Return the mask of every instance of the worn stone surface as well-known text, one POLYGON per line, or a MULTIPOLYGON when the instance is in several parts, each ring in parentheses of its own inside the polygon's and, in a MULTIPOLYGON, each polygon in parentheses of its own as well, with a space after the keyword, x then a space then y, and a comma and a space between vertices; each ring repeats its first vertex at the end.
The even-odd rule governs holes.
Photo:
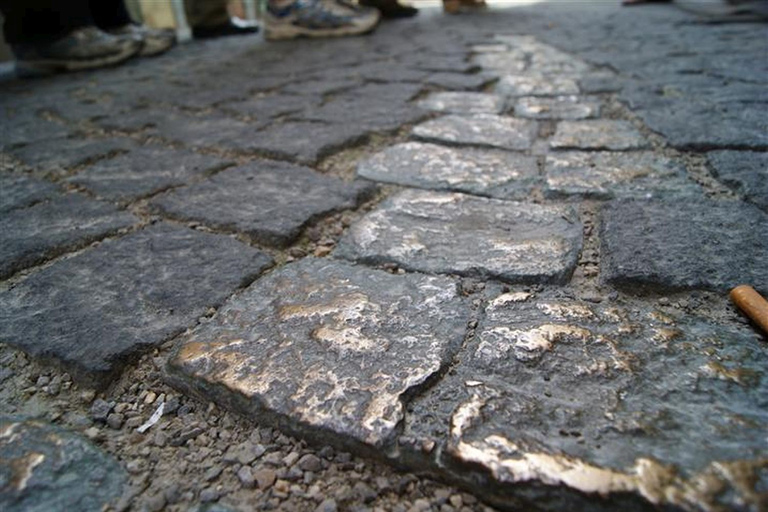
POLYGON ((486 73, 463 73, 441 72, 437 72, 428 76, 425 80, 428 84, 435 85, 444 89, 457 90, 478 90, 492 81, 494 77, 486 73))
POLYGON ((733 151, 717 151, 708 153, 708 161, 718 179, 736 191, 744 195, 745 199, 768 212, 768 153, 733 151))
POLYGON ((6 173, 0 173, 0 212, 5 212, 19 208, 23 208, 47 199, 54 197, 59 191, 58 187, 51 183, 37 179, 25 174, 17 173, 6 173))
POLYGON ((150 195, 175 186, 183 185, 191 179, 220 169, 231 163, 220 158, 198 154, 187 151, 175 150, 153 146, 144 146, 114 158, 100 161, 67 180, 85 188, 100 197, 119 202, 126 202, 150 195))
POLYGON ((438 92, 431 94, 417 103, 420 108, 431 111, 452 114, 498 114, 502 112, 504 108, 505 102, 504 98, 495 95, 482 93, 458 92, 438 92))
POLYGON ((559 96, 579 94, 580 90, 577 84, 573 79, 569 78, 554 76, 537 76, 536 75, 508 75, 501 78, 495 88, 495 92, 500 95, 509 97, 530 96, 559 96))
POLYGON ((452 467, 453 474, 476 483, 483 480, 496 502, 521 508, 566 508, 570 510, 641 510, 667 506, 685 509, 761 509, 765 502, 768 439, 762 434, 768 424, 763 402, 768 383, 765 370, 768 350, 761 336, 743 324, 684 313, 679 310, 612 301, 598 305, 546 294, 511 292, 490 299, 476 333, 452 370, 452 374, 413 402, 412 409, 418 411, 404 431, 404 437, 445 444, 441 465, 452 467))
POLYGON ((212 320, 187 335, 169 365, 170 371, 188 386, 209 397, 232 396, 248 414, 289 425, 289 429, 345 444, 358 443, 379 447, 390 441, 404 415, 403 395, 417 388, 449 363, 463 339, 469 312, 457 292, 456 282, 448 278, 413 275, 398 276, 345 263, 316 259, 307 259, 288 265, 262 279, 224 305, 212 320))
POLYGON ((319 122, 295 121, 274 125, 254 135, 250 140, 252 149, 268 156, 272 156, 283 159, 290 159, 305 164, 314 163, 336 151, 364 140, 368 130, 355 124, 346 124, 336 125, 319 122))
POLYGON ((43 173, 53 175, 62 175, 76 167, 108 156, 127 151, 135 146, 130 140, 117 138, 109 139, 86 139, 60 138, 43 140, 14 150, 11 153, 32 168, 43 173))
POLYGON ((550 141, 550 147, 554 149, 585 149, 618 151, 644 149, 648 148, 649 144, 636 128, 626 121, 606 120, 587 120, 585 121, 564 121, 558 124, 556 132, 550 141))
POLYGON ((126 212, 122 212, 109 204, 88 199, 78 194, 70 194, 48 202, 38 204, 26 209, 12 211, 0 217, 0 278, 5 278, 20 270, 34 265, 73 249, 80 248, 138 222, 137 218, 126 212))
POLYGON ((357 170, 359 176, 372 180, 420 188, 464 192, 470 194, 507 199, 524 197, 538 180, 538 166, 535 158, 498 150, 465 148, 460 150, 428 143, 408 142, 390 147, 359 164, 357 170))
POLYGON ((160 343, 191 325, 209 307, 218 305, 237 288, 257 276, 270 262, 270 257, 228 237, 158 224, 119 239, 106 241, 96 248, 55 264, 31 276, 11 289, 0 293, 0 341, 16 346, 33 355, 52 359, 62 364, 76 375, 92 379, 109 377, 111 372, 127 363, 136 354, 160 343))
POLYGON ((392 197, 351 227, 335 251, 337 256, 373 264, 392 263, 411 270, 497 279, 509 282, 538 283, 563 283, 568 280, 575 266, 581 246, 581 224, 575 211, 569 207, 545 206, 474 197, 466 195, 409 190, 392 197))
POLYGON ((167 193, 154 199, 151 205, 168 215, 187 221, 196 221, 213 227, 246 234, 260 243, 275 246, 283 246, 294 240, 300 233, 302 228, 314 219, 333 212, 354 207, 373 192, 373 186, 362 182, 348 183, 338 179, 321 175, 308 168, 282 162, 263 161, 236 168, 226 170, 203 182, 167 193))
POLYGON ((679 289, 702 288, 724 291, 740 284, 751 284, 768 294, 768 269, 761 263, 768 254, 768 214, 751 205, 736 201, 692 200, 671 200, 637 201, 626 200, 609 203, 603 210, 601 233, 603 257, 601 261, 601 277, 609 283, 631 290, 647 287, 653 289, 679 289))
POLYGON ((0 508, 7 512, 40 511, 62 512, 76 510, 101 510, 117 501, 123 492, 128 480, 126 473, 115 460, 84 438, 78 435, 53 426, 41 420, 25 419, 0 415, 0 508))
POLYGON ((221 108, 226 112, 237 115, 254 117, 258 120, 270 119, 299 113, 305 110, 319 106, 322 102, 322 95, 303 95, 299 96, 286 94, 272 94, 244 100, 223 104, 221 108))
POLYGON ((534 122, 516 119, 509 117, 486 114, 479 114, 470 116, 449 115, 422 123, 413 128, 413 135, 423 140, 454 144, 486 146, 512 150, 525 150, 531 147, 536 135, 536 126, 534 122))
POLYGON ((60 124, 29 116, 21 116, 8 115, 4 112, 0 111, 0 113, 3 117, 1 122, 4 126, 0 133, 0 149, 6 150, 21 145, 49 139, 65 137, 69 134, 70 130, 66 127, 60 124), (12 126, 14 129, 6 129, 5 126, 12 126))
POLYGON ((700 188, 694 183, 686 179, 684 166, 678 162, 651 152, 558 152, 547 156, 545 164, 545 196, 552 198, 568 197, 605 199, 616 197, 645 197, 669 195, 690 195, 701 194, 700 188))
POLYGON ((577 120, 599 117, 600 109, 600 103, 594 100, 584 100, 577 96, 559 96, 552 98, 530 97, 523 97, 518 99, 514 106, 514 115, 521 118, 538 119, 554 119, 577 120))

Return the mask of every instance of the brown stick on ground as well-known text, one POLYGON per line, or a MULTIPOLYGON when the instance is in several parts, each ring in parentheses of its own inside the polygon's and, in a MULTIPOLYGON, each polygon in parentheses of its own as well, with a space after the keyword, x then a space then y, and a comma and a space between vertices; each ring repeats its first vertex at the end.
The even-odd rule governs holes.
POLYGON ((751 319, 768 335, 768 301, 764 298, 749 285, 740 285, 733 289, 730 293, 731 300, 751 319))

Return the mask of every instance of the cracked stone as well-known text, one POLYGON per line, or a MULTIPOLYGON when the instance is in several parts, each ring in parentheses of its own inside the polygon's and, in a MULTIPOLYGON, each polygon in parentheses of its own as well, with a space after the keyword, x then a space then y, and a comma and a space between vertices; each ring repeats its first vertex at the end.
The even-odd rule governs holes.
POLYGON ((105 241, 101 245, 39 271, 0 295, 0 341, 17 347, 33 355, 54 359, 63 364, 75 377, 104 380, 140 352, 163 342, 187 328, 210 307, 216 306, 239 287, 251 280, 272 262, 266 255, 229 237, 157 224, 119 239, 105 241))
POLYGON ((604 255, 601 261, 601 274, 604 281, 625 289, 682 289, 701 288, 725 291, 737 285, 749 283, 767 295, 768 271, 761 256, 768 254, 768 214, 749 204, 732 201, 663 199, 646 201, 617 200, 605 206, 602 213, 601 237, 604 255))
POLYGON ((100 161, 75 176, 68 178, 68 182, 81 186, 103 198, 118 202, 124 203, 148 196, 171 187, 182 185, 194 178, 221 169, 231 163, 216 157, 180 150, 175 150, 158 147, 146 146, 137 148, 129 153, 110 159, 100 161))
POLYGON ((360 176, 371 180, 421 188, 463 192, 471 194, 507 199, 525 197, 538 178, 537 162, 535 158, 499 150, 466 148, 460 150, 428 143, 407 142, 390 147, 359 164, 357 171, 360 176))
POLYGON ((171 216, 187 221, 192 220, 222 229, 245 233, 261 243, 276 246, 285 246, 298 237, 303 227, 315 219, 327 214, 356 206, 373 192, 373 185, 361 182, 347 183, 339 179, 321 175, 310 169, 282 162, 260 161, 222 172, 203 182, 159 196, 151 202, 153 207, 171 216))
POLYGON ((17 209, 24 208, 56 196, 59 191, 58 187, 51 183, 36 179, 28 175, 11 173, 2 173, 0 176, 0 212, 6 212, 17 209))
POLYGON ((238 397, 235 402, 242 412, 267 422, 278 421, 289 430, 344 445, 382 447, 390 441, 404 415, 404 395, 416 389, 447 364, 463 341, 468 312, 452 278, 417 275, 395 275, 342 262, 308 258, 285 266, 263 278, 225 304, 211 320, 195 329, 182 340, 178 351, 170 360, 168 369, 176 384, 202 392, 215 401, 238 397))
POLYGON ((0 219, 0 278, 5 278, 20 270, 35 265, 69 251, 78 249, 136 223, 138 219, 129 213, 120 211, 112 205, 102 202, 88 199, 78 194, 67 194, 48 202, 38 204, 22 210, 15 210, 3 215, 0 219))
POLYGON ((646 149, 650 146, 647 141, 633 125, 627 121, 607 120, 587 120, 585 121, 564 121, 559 123, 555 133, 550 142, 550 147, 554 149, 610 150, 618 151, 646 149))
POLYGON ((566 206, 545 206, 474 197, 466 195, 412 190, 406 190, 389 199, 351 227, 339 244, 335 254, 340 257, 373 264, 393 263, 402 268, 418 271, 497 279, 514 283, 566 283, 575 267, 582 242, 582 227, 575 210, 566 206))
POLYGON ((495 88, 495 92, 500 95, 509 97, 530 96, 559 96, 576 95, 580 93, 579 87, 573 79, 549 75, 550 76, 538 76, 528 74, 524 75, 508 75, 501 78, 495 88))
POLYGON ((450 114, 498 114, 502 112, 504 108, 505 101, 502 97, 490 94, 474 92, 437 92, 431 94, 417 103, 418 107, 426 110, 450 114))
MULTIPOLYGON (((413 419, 403 433, 413 436, 435 437, 446 444, 440 467, 462 467, 451 474, 486 489, 486 498, 499 503, 561 511, 564 502, 569 510, 638 510, 653 506, 685 509, 736 508, 760 508, 764 495, 768 441, 761 433, 768 425, 763 406, 768 383, 764 376, 768 349, 758 332, 732 319, 721 321, 676 310, 661 310, 641 304, 605 302, 599 305, 547 295, 537 297, 530 293, 512 292, 491 299, 475 335, 453 372, 412 403, 413 419)), ((725 313, 730 308, 725 299, 716 306, 725 313)))
POLYGON ((6 512, 76 510, 104 510, 121 496, 127 484, 127 475, 117 461, 81 436, 38 420, 6 417, 0 417, 0 459, 3 463, 0 467, 0 508, 6 512))
POLYGON ((559 96, 554 98, 532 97, 523 97, 518 99, 514 108, 514 113, 517 117, 533 119, 553 119, 576 120, 586 119, 599 117, 600 109, 600 105, 597 101, 585 100, 577 96, 559 96))
POLYGON ((744 196, 746 200, 768 212, 768 153, 737 151, 718 151, 708 153, 707 156, 710 164, 714 171, 715 177, 731 188, 744 196))
POLYGON ((533 121, 520 120, 508 117, 486 114, 468 116, 449 115, 417 125, 413 130, 414 136, 423 140, 453 144, 486 146, 512 150, 525 150, 531 147, 536 136, 536 125, 533 121))
POLYGON ((107 156, 130 150, 136 145, 128 139, 100 139, 94 140, 65 138, 67 139, 48 139, 11 151, 12 154, 31 167, 46 174, 55 175, 61 175, 76 167, 107 156))
POLYGON ((683 165, 666 157, 643 151, 639 152, 558 152, 547 156, 545 166, 546 185, 544 191, 546 197, 552 198, 569 197, 607 199, 617 197, 648 197, 662 195, 694 195, 703 193, 698 186, 686 180, 685 169, 683 165))

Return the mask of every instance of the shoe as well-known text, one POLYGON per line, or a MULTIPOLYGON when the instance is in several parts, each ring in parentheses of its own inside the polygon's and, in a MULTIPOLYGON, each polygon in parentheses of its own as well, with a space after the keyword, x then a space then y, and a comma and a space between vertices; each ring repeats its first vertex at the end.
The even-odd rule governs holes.
POLYGON ((378 10, 344 5, 334 0, 298 0, 283 9, 277 9, 269 5, 266 13, 265 36, 267 40, 275 40, 292 39, 300 37, 333 37, 350 36, 364 34, 373 30, 379 22, 381 16, 378 10))
POLYGON ((175 45, 176 41, 175 33, 171 30, 155 29, 142 25, 128 24, 117 28, 108 30, 111 35, 131 37, 139 41, 143 44, 138 56, 154 56, 165 52, 175 45))
POLYGON ((118 64, 138 54, 142 47, 142 43, 133 37, 114 36, 100 30, 94 26, 88 26, 76 30, 64 37, 51 43, 29 43, 11 45, 17 60, 16 69, 18 75, 24 77, 42 76, 60 72, 65 72, 98 68, 118 64))
POLYGON ((379 10, 382 17, 391 19, 412 17, 418 14, 418 9, 411 6, 401 4, 396 0, 359 0, 360 5, 375 8, 379 10))
POLYGON ((253 34, 259 32, 259 25, 253 22, 236 18, 232 18, 229 22, 221 25, 192 27, 192 34, 194 38, 202 39, 253 34))
POLYGON ((485 0, 443 0, 443 9, 446 14, 459 14, 465 12, 471 12, 485 9, 487 6, 485 0))

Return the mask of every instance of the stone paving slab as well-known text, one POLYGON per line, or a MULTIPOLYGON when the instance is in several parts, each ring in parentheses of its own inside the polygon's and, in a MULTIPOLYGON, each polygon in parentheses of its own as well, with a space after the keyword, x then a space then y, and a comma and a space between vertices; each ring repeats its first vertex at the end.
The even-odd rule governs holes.
POLYGON ((220 106, 221 110, 237 115, 245 115, 255 117, 258 121, 280 117, 299 113, 305 110, 318 107, 322 102, 322 96, 318 95, 304 95, 300 96, 285 94, 275 94, 261 97, 226 103, 220 106))
POLYGON ((768 388, 765 366, 768 361, 768 347, 761 336, 745 324, 651 305, 606 301, 599 305, 570 299, 552 292, 543 296, 518 291, 496 296, 487 304, 486 313, 450 375, 413 401, 402 438, 416 441, 417 446, 438 444, 437 468, 484 490, 484 497, 508 509, 565 510, 647 510, 668 507, 675 510, 759 510, 764 503, 767 439, 763 434, 768 423, 764 396, 768 388))
POLYGON ((632 291, 641 291, 645 289, 683 289, 700 288, 724 291, 741 284, 750 284, 760 289, 763 294, 768 293, 768 268, 762 264, 768 256, 768 214, 749 204, 734 201, 690 200, 669 199, 665 200, 639 201, 626 200, 609 203, 602 211, 601 239, 602 243, 601 278, 608 283, 632 291))
POLYGON ((552 98, 536 97, 522 97, 518 99, 514 105, 514 116, 529 119, 548 119, 577 120, 594 118, 599 117, 600 111, 600 102, 593 100, 583 99, 578 96, 557 96, 552 98))
POLYGON ((118 138, 102 139, 87 139, 59 138, 57 139, 48 139, 31 144, 12 151, 10 153, 34 169, 48 175, 63 175, 74 168, 105 157, 128 151, 135 147, 135 143, 127 139, 118 138))
POLYGON ((0 217, 0 278, 5 278, 20 270, 43 262, 71 250, 77 249, 137 223, 138 219, 129 213, 120 211, 112 205, 102 202, 88 199, 78 194, 68 194, 47 202, 37 204, 28 208, 9 212, 0 217))
POLYGON ((535 122, 488 114, 479 114, 471 116, 448 115, 416 125, 413 130, 413 135, 422 140, 452 144, 485 146, 511 150, 523 150, 530 149, 536 137, 536 126, 535 122))
POLYGON ((493 279, 514 283, 566 283, 575 267, 582 242, 582 228, 577 213, 570 207, 538 205, 475 197, 466 195, 413 190, 406 190, 390 198, 351 227, 339 244, 334 254, 339 257, 371 264, 395 264, 407 270, 493 279))
POLYGON ((480 89, 494 80, 494 77, 487 73, 463 73, 437 72, 428 76, 425 80, 426 83, 446 89, 467 91, 480 89))
POLYGON ((240 410, 265 422, 278 422, 288 430, 346 446, 361 444, 379 448, 391 441, 404 415, 405 395, 416 390, 447 365, 463 341, 469 310, 459 295, 456 282, 450 278, 418 275, 395 275, 342 262, 308 258, 288 265, 261 279, 223 306, 213 319, 186 336, 169 363, 169 372, 186 386, 211 399, 237 403, 240 410))
POLYGON ((504 110, 505 102, 504 98, 490 94, 470 92, 435 92, 416 103, 420 108, 430 111, 451 114, 499 114, 504 110))
POLYGON ((495 88, 495 92, 500 95, 509 97, 532 96, 557 96, 578 95, 580 92, 578 85, 574 79, 564 77, 545 75, 538 76, 528 74, 524 75, 508 75, 501 78, 495 88))
POLYGON ((708 161, 713 169, 715 177, 731 188, 740 193, 750 202, 768 212, 768 153, 736 151, 716 151, 707 154, 708 161))
POLYGON ((70 133, 70 129, 57 123, 33 117, 28 117, 21 119, 17 119, 12 116, 3 116, 2 123, 9 123, 5 126, 13 126, 12 130, 3 129, 0 133, 0 150, 7 150, 17 146, 50 139, 66 137, 70 133))
POLYGON ((125 203, 153 194, 172 187, 182 185, 197 177, 222 169, 231 163, 221 158, 193 153, 189 151, 176 150, 154 146, 143 146, 135 149, 129 153, 110 159, 100 161, 67 180, 86 189, 100 197, 116 202, 125 203))
POLYGON ((649 143, 632 124, 626 121, 608 120, 586 120, 582 121, 563 121, 558 124, 556 131, 550 142, 550 148, 555 149, 607 150, 614 151, 620 151, 646 149, 649 147, 649 143))
POLYGON ((56 512, 102 510, 119 499, 127 486, 128 476, 115 459, 81 436, 38 420, 5 416, 0 418, 0 479, 0 508, 7 512, 49 511, 56 512))
POLYGON ((684 165, 666 157, 648 151, 634 152, 568 152, 552 153, 546 157, 544 194, 549 198, 584 198, 607 199, 618 197, 645 197, 671 195, 701 195, 702 191, 695 183, 687 180, 684 165))
POLYGON ((345 209, 353 208, 370 196, 374 189, 372 184, 360 182, 348 183, 336 178, 321 175, 308 168, 282 162, 260 161, 237 168, 226 170, 200 183, 172 191, 152 200, 151 205, 156 209, 176 219, 199 222, 211 227, 246 234, 258 242, 266 245, 282 247, 296 239, 307 224, 324 215, 345 209))
POLYGON ((5 212, 26 207, 53 197, 60 192, 58 187, 51 183, 37 179, 25 174, 7 173, 0 173, 0 212, 5 212))
POLYGON ((460 192, 503 199, 523 199, 540 178, 536 158, 500 150, 465 148, 460 150, 428 143, 408 142, 395 145, 358 164, 357 171, 358 175, 371 180, 419 188, 460 192))
POLYGON ((53 360, 64 365, 74 376, 93 384, 102 383, 139 353, 161 343, 192 325, 209 308, 220 304, 239 287, 249 282, 272 262, 264 253, 227 237, 161 224, 157 224, 116 240, 105 241, 96 248, 59 262, 32 275, 9 290, 0 293, 0 341, 19 348, 35 356, 53 360))

